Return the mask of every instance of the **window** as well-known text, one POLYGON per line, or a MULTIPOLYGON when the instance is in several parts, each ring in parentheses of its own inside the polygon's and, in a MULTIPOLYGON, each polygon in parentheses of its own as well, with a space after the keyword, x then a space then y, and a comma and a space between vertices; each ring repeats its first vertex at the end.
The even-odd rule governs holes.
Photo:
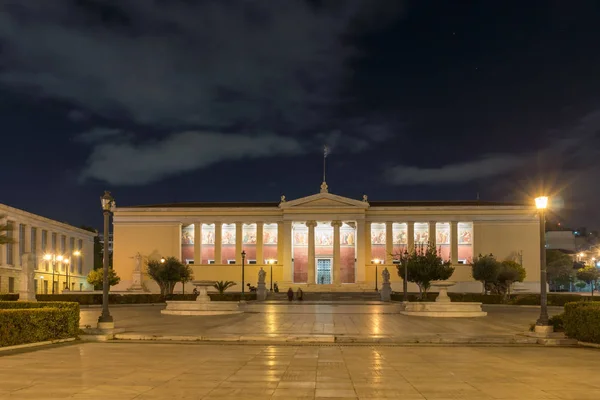
POLYGON ((257 264, 256 260, 248 260, 248 264, 251 265, 257 264))
POLYGON ((278 251, 278 226, 275 222, 271 224, 263 224, 263 255, 265 259, 276 258, 278 251))
POLYGON ((42 252, 46 253, 45 252, 47 251, 47 247, 48 231, 46 230, 42 230, 42 236, 41 238, 42 242, 41 244, 42 252))
POLYGON ((202 238, 201 239, 201 257, 200 264, 210 264, 210 259, 214 258, 215 246, 215 224, 202 224, 201 233, 202 238))
POLYGON ((15 278, 13 277, 9 277, 8 280, 8 292, 10 293, 14 293, 15 289, 14 287, 15 285, 15 278))
POLYGON ((30 248, 30 252, 33 254, 37 254, 37 228, 33 227, 31 228, 30 239, 31 237, 30 244, 31 242, 30 248))
MULTIPOLYGON (((81 276, 83 273, 83 254, 80 254, 77 258, 78 268, 78 272, 81 276)), ((83 248, 83 241, 84 240, 80 239, 78 241, 78 250, 81 252, 83 248)))
POLYGON ((236 260, 228 259, 227 262, 227 264, 232 265, 236 263, 236 260))
POLYGON ((222 259, 218 262, 229 264, 230 257, 235 256, 236 250, 236 224, 223 224, 222 227, 222 245, 221 243, 222 259))
POLYGON ((79 286, 79 290, 82 291, 83 285, 83 283, 80 283, 79 286))
POLYGON ((450 229, 450 223, 436 223, 436 233, 435 237, 438 254, 443 260, 451 260, 451 252, 450 229))
POLYGON ((208 264, 215 264, 215 260, 208 260, 208 264))
POLYGON ((461 264, 468 264, 472 262, 473 254, 473 226, 472 222, 458 222, 458 262, 461 264))
POLYGON ((408 231, 406 223, 393 223, 392 226, 393 248, 393 254, 395 255, 400 254, 407 250, 408 242, 408 231))
POLYGON ((64 254, 66 253, 66 237, 65 235, 61 235, 61 253, 64 254))
POLYGON ((45 280, 43 282, 43 288, 44 294, 48 294, 49 290, 48 286, 48 282, 49 281, 45 280))
POLYGON ((53 231, 51 238, 51 251, 54 253, 56 253, 57 247, 57 234, 54 232, 53 231))
POLYGON ((182 225, 181 232, 181 259, 186 260, 186 264, 193 264, 193 260, 191 263, 187 261, 194 259, 195 229, 195 224, 190 224, 188 225, 182 225))
MULTIPOLYGON (((13 264, 13 245, 8 243, 10 244, 5 245, 6 251, 6 262, 9 266, 13 264)), ((9 243, 12 240, 14 236, 13 231, 13 226, 14 226, 13 222, 9 221, 6 224, 8 228, 5 233, 6 237, 9 239, 9 243)))
POLYGON ((371 223, 371 261, 377 259, 381 260, 385 260, 386 256, 386 223, 371 223))
POLYGON ((194 260, 192 259, 186 259, 186 264, 190 265, 193 264, 194 264, 194 260))
POLYGON ((25 228, 26 228, 24 224, 19 224, 19 241, 18 245, 19 249, 19 257, 21 257, 25 252, 25 228))
POLYGON ((271 265, 275 265, 277 264, 277 260, 275 259, 265 259, 264 262, 264 264, 271 265))
POLYGON ((414 244, 417 249, 421 248, 426 251, 429 241, 429 223, 423 223, 415 222, 414 227, 414 244))
POLYGON ((80 257, 78 257, 74 255, 75 251, 75 238, 71 237, 69 241, 69 249, 71 262, 69 264, 69 268, 71 273, 74 273, 76 267, 75 264, 75 259, 80 257))

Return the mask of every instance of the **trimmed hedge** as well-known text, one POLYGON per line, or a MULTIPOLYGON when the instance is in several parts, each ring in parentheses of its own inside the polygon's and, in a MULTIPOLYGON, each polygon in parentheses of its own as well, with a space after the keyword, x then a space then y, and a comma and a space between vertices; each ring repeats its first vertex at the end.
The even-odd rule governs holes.
MULTIPOLYGON (((480 302, 483 304, 497 304, 520 305, 540 305, 540 294, 514 294, 509 296, 507 301, 503 295, 496 295, 490 294, 484 295, 480 293, 459 293, 449 292, 448 295, 452 301, 459 302, 480 302)), ((589 302, 586 296, 563 294, 547 294, 548 306, 563 306, 567 303, 572 302, 589 302)), ((391 301, 403 301, 403 294, 395 291, 391 296, 391 301)), ((430 292, 424 301, 434 301, 438 294, 435 292, 430 292)), ((414 293, 408 293, 409 301, 418 301, 418 294, 414 293)))
MULTIPOLYGON (((176 294, 165 297, 159 294, 145 293, 143 294, 109 294, 109 304, 140 304, 163 303, 167 300, 177 300, 194 301, 198 295, 192 294, 176 294)), ((38 295, 35 297, 40 301, 62 301, 75 302, 81 305, 102 305, 102 294, 93 293, 93 294, 72 294, 38 295)), ((234 292, 230 293, 227 292, 222 295, 215 293, 208 293, 212 301, 237 301, 241 300, 241 293, 234 292)), ((245 293, 245 299, 249 301, 256 300, 256 293, 245 293)))
POLYGON ((79 329, 79 304, 71 302, 10 302, 0 301, 0 347, 51 340, 76 337, 79 329))
POLYGON ((600 344, 600 302, 595 302, 589 301, 587 302, 574 302, 565 304, 565 308, 563 321, 565 333, 569 337, 580 341, 600 344))
POLYGON ((0 301, 17 301, 19 297, 19 294, 0 294, 0 301))

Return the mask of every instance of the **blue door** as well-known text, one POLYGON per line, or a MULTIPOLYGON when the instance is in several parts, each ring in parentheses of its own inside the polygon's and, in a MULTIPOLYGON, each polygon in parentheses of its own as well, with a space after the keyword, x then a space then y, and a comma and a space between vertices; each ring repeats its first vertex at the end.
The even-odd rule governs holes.
POLYGON ((331 284, 331 259, 317 259, 316 268, 317 266, 317 284, 331 284))

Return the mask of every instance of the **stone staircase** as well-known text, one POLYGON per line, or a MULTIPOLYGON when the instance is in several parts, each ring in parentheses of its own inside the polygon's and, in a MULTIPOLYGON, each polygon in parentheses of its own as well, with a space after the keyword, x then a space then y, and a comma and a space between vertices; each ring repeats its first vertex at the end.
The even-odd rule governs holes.
MULTIPOLYGON (((303 301, 328 302, 367 302, 380 301, 380 294, 374 291, 368 292, 309 292, 303 291, 303 301)), ((267 300, 270 301, 287 301, 287 292, 282 292, 276 293, 268 293, 267 300)), ((296 292, 294 292, 294 299, 296 295, 296 292)))

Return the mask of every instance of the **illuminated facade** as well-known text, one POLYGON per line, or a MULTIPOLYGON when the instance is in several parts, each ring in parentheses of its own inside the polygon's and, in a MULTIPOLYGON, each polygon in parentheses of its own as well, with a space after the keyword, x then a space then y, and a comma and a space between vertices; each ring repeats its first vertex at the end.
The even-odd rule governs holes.
POLYGON ((93 239, 97 234, 67 224, 56 221, 15 208, 0 204, 0 224, 8 224, 12 226, 12 230, 6 233, 14 240, 13 244, 0 245, 0 293, 19 293, 22 268, 26 259, 24 255, 30 253, 34 256, 35 270, 35 277, 34 286, 37 294, 51 294, 54 286, 54 293, 61 293, 66 289, 76 291, 93 289, 87 282, 87 275, 93 267, 93 239), (45 260, 43 255, 55 255, 51 260, 45 260))
MULTIPOLYGON (((385 266, 390 271, 393 290, 401 290, 402 282, 396 271, 395 256, 417 246, 426 246, 433 242, 442 258, 450 260, 457 269, 451 279, 457 282, 454 291, 481 292, 481 283, 473 281, 469 264, 475 255, 492 253, 500 260, 519 257, 527 271, 527 278, 521 288, 528 291, 539 291, 539 224, 535 208, 521 205, 474 201, 462 202, 413 202, 357 200, 330 194, 325 184, 319 194, 288 201, 283 197, 279 203, 186 203, 116 208, 114 216, 114 264, 122 282, 112 290, 127 290, 131 285, 135 263, 133 256, 138 253, 150 258, 174 256, 191 265, 195 279, 230 280, 239 284, 231 290, 240 290, 242 255, 244 250, 246 282, 256 284, 258 271, 262 266, 267 272, 267 284, 277 282, 281 290, 300 287, 308 291, 359 291, 374 290, 376 266, 379 274, 385 266)), ((145 280, 145 286, 152 291, 158 290, 153 282, 145 280)))

